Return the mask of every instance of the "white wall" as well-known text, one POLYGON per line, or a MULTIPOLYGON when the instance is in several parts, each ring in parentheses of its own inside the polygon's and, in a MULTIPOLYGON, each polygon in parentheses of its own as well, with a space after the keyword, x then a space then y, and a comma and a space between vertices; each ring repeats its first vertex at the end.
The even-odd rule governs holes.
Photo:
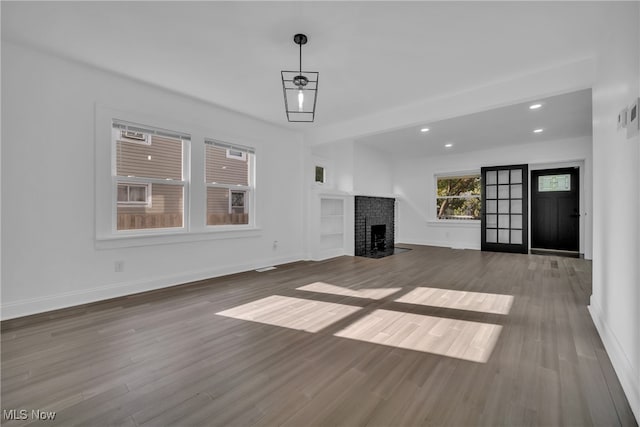
MULTIPOLYGON (((333 143, 311 146, 312 159, 326 166, 327 182, 324 186, 324 190, 347 192, 353 192, 354 188, 354 142, 351 140, 342 140, 333 143)), ((315 164, 310 165, 310 170, 315 164)))
POLYGON ((640 137, 627 138, 625 130, 618 131, 615 126, 618 112, 640 96, 640 8, 638 2, 628 2, 608 9, 602 19, 604 23, 601 33, 596 79, 593 89, 593 148, 594 216, 593 294, 591 298, 590 312, 637 419, 640 420, 640 273, 638 267, 640 260, 640 137))
POLYGON ((358 195, 389 197, 393 197, 393 176, 392 167, 389 154, 363 144, 355 143, 353 172, 354 174, 354 191, 358 195))
POLYGON ((515 164, 530 164, 530 169, 552 168, 567 165, 581 165, 581 188, 583 196, 580 201, 581 209, 581 251, 587 258, 591 258, 591 228, 590 224, 591 212, 591 139, 587 137, 574 139, 531 144, 516 145, 467 153, 418 158, 394 158, 394 191, 398 196, 398 242, 450 247, 476 249, 480 248, 480 223, 463 221, 445 223, 436 221, 435 175, 463 172, 479 172, 482 166, 493 166, 515 164))
MULTIPOLYGON (((300 134, 154 87, 10 43, 2 43, 2 318, 9 318, 170 285, 304 258, 303 210, 304 206, 303 163, 303 146, 300 134), (208 136, 255 147, 259 155, 257 161, 257 204, 259 229, 234 238, 228 234, 200 232, 165 243, 130 247, 111 242, 96 244, 94 197, 94 127, 96 103, 184 125, 182 130, 196 129, 192 143, 195 153, 201 152, 203 132, 208 136), (124 272, 115 273, 114 261, 124 260, 124 272)), ((203 194, 192 194, 193 200, 204 200, 203 194)), ((193 185, 191 191, 203 191, 203 186, 193 185)), ((109 162, 110 158, 96 158, 96 162, 109 162)), ((199 159, 193 158, 192 168, 198 167, 199 159)))

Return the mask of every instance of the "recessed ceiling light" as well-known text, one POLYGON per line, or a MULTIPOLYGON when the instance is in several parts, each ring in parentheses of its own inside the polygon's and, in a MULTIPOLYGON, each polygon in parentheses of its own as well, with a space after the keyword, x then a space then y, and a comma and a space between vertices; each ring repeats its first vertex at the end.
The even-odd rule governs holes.
POLYGON ((537 104, 533 104, 529 106, 529 109, 533 110, 538 109, 542 107, 542 104, 538 103, 537 104))
POLYGON ((444 145, 446 149, 447 148, 451 148, 453 145, 452 143, 448 143, 444 145))
POLYGON ((532 132, 536 133, 540 133, 543 132, 543 129, 539 128, 541 129, 536 129, 532 132))
POLYGON ((425 128, 421 128, 420 131, 424 133, 429 131, 430 129, 426 127, 425 128))

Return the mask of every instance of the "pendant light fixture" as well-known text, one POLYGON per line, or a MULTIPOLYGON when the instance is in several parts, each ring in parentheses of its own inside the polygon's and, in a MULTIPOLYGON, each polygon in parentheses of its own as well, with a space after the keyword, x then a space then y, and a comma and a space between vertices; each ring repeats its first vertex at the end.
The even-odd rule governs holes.
POLYGON ((299 45, 299 67, 298 71, 281 71, 283 89, 286 115, 289 122, 313 122, 315 118, 315 114, 318 84, 319 72, 302 71, 302 46, 307 43, 308 39, 305 34, 296 34, 293 39, 294 43, 299 45))

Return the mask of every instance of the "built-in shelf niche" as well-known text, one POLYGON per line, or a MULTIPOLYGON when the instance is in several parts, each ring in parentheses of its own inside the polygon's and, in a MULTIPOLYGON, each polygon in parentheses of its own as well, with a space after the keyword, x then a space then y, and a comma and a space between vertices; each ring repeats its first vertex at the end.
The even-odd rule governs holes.
POLYGON ((344 199, 340 198, 322 197, 320 199, 320 250, 339 249, 344 249, 344 199))

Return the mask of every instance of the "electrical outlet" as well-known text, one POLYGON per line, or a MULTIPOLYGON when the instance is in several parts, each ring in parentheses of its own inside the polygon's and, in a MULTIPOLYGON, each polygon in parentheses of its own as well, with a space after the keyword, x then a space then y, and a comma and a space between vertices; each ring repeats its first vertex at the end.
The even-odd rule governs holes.
POLYGON ((120 260, 121 261, 115 261, 114 264, 114 271, 117 272, 123 272, 124 270, 124 261, 120 260))

